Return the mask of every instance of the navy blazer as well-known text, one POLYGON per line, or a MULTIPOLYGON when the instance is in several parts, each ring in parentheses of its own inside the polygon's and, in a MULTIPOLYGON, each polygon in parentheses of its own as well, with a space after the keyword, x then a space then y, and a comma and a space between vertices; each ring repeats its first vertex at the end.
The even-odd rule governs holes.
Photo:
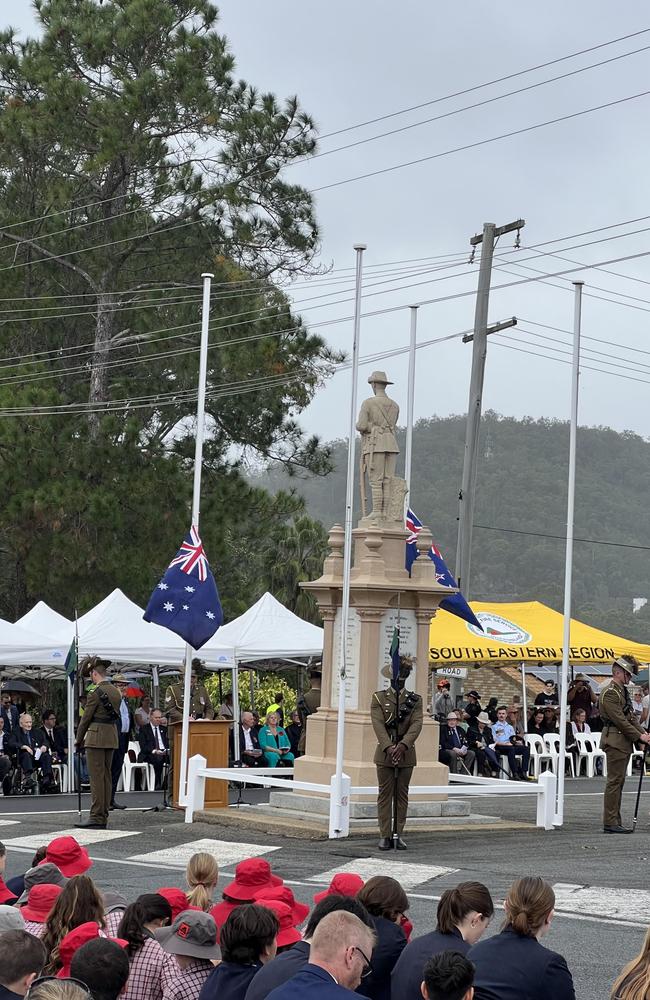
POLYGON ((226 961, 222 961, 209 975, 203 986, 199 995, 199 1000, 239 1000, 243 1000, 249 985, 258 972, 262 967, 261 963, 256 963, 252 965, 246 965, 226 961))
POLYGON ((322 1000, 348 1000, 357 994, 337 984, 332 976, 319 966, 308 963, 295 976, 282 985, 271 991, 268 996, 268 1000, 322 1000))
POLYGON ((463 730, 456 726, 456 732, 459 738, 457 742, 452 731, 449 726, 441 726, 440 733, 440 748, 447 751, 464 746, 468 746, 467 738, 463 730))
POLYGON ((7 736, 13 733, 19 727, 19 713, 17 708, 15 705, 11 704, 7 710, 4 706, 0 709, 0 713, 4 720, 4 731, 7 736))
POLYGON ((309 962, 310 944, 305 941, 299 941, 286 951, 282 952, 271 961, 263 965, 251 982, 245 996, 245 1000, 264 1000, 277 987, 288 981, 309 962))
POLYGON ((470 946, 463 938, 459 931, 455 929, 452 933, 443 933, 437 930, 433 931, 414 939, 406 945, 392 971, 391 978, 391 992, 393 1000, 421 1000, 421 985, 424 967, 429 958, 441 952, 448 950, 466 954, 470 946))
POLYGON ((391 982, 390 978, 393 967, 406 947, 406 937, 402 928, 394 922, 383 917, 372 915, 372 920, 377 939, 372 951, 370 974, 362 980, 356 992, 373 1000, 390 1000, 391 990, 391 982))
POLYGON ((575 993, 571 974, 563 957, 540 944, 536 938, 520 935, 509 926, 496 935, 479 942, 470 949, 467 956, 475 964, 475 1000, 568 1000, 575 1000, 575 993))

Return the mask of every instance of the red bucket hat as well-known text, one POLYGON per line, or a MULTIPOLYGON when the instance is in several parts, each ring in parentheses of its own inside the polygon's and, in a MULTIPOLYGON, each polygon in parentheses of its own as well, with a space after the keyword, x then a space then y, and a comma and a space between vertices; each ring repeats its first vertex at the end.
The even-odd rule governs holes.
MULTIPOLYGON (((64 936, 59 945, 59 956, 62 962, 62 966, 55 976, 60 979, 70 977, 70 964, 75 953, 83 944, 100 937, 99 926, 96 922, 87 922, 80 925, 64 936)), ((124 948, 128 947, 128 941, 118 938, 105 938, 110 940, 124 948)))
POLYGON ((253 901, 258 891, 269 886, 283 885, 283 880, 272 874, 269 863, 264 858, 252 858, 241 862, 235 867, 235 880, 225 887, 223 891, 224 896, 240 901, 247 902, 253 901))
POLYGON ((231 902, 223 899, 222 901, 214 905, 209 912, 213 918, 217 927, 217 932, 219 933, 221 928, 232 911, 240 905, 245 905, 235 901, 231 902))
POLYGON ((0 905, 5 904, 12 905, 17 898, 15 894, 9 890, 1 876, 0 877, 0 905))
POLYGON ((313 899, 316 904, 327 896, 332 895, 341 895, 351 897, 355 897, 364 885, 364 881, 358 874, 350 873, 337 873, 332 879, 329 887, 325 890, 314 895, 313 899))
POLYGON ((71 836, 57 837, 49 843, 46 849, 46 855, 43 863, 48 862, 55 864, 65 877, 70 877, 82 874, 92 866, 92 862, 86 850, 71 836))
POLYGON ((295 943, 301 940, 301 933, 296 929, 291 908, 282 901, 275 899, 263 899, 258 901, 258 905, 263 906, 273 912, 277 918, 279 923, 279 930, 277 936, 277 946, 281 947, 295 943))
POLYGON ((302 923, 306 918, 309 912, 309 908, 306 904, 296 901, 292 890, 286 885, 280 886, 271 886, 257 892, 255 896, 255 902, 265 906, 267 905, 267 901, 275 900, 283 903, 289 907, 292 913, 293 922, 296 926, 302 923))
POLYGON ((188 899, 186 893, 181 889, 174 887, 163 887, 156 890, 156 893, 160 895, 168 901, 172 910, 172 923, 179 914, 188 908, 188 899))
POLYGON ((21 909, 24 919, 38 923, 45 923, 49 913, 62 891, 62 887, 51 884, 36 884, 29 890, 28 901, 21 909))

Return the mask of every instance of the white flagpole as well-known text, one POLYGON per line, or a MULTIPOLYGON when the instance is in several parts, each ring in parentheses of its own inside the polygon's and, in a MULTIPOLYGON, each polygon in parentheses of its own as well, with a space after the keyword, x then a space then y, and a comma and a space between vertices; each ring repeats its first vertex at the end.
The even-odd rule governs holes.
POLYGON ((350 418, 348 449, 344 547, 344 556, 339 659, 339 678, 336 753, 335 788, 334 800, 330 802, 330 838, 340 837, 342 828, 341 811, 346 699, 345 694, 348 619, 349 615, 350 581, 352 542, 352 524, 356 439, 356 419, 359 358, 359 346, 363 253, 367 246, 358 243, 354 248, 356 255, 356 281, 353 335, 350 418))
MULTIPOLYGON (((202 318, 200 349, 199 379, 198 384, 193 488, 192 511, 192 525, 199 531, 203 442, 204 438, 206 382, 207 380, 207 362, 209 331, 210 301, 211 281, 214 276, 211 272, 201 274, 203 282, 202 318)), ((193 648, 185 643, 184 689, 178 801, 180 805, 187 805, 187 773, 191 684, 191 664, 193 656, 193 648)))
POLYGON ((407 413, 407 420, 405 450, 405 479, 407 486, 407 490, 405 502, 407 511, 411 503, 411 496, 412 441, 413 433, 415 374, 416 347, 417 329, 417 316, 418 306, 410 306, 410 339, 408 361, 407 413))
POLYGON ((553 822, 555 826, 563 826, 564 812, 564 798, 566 746, 567 699, 572 598, 572 573, 574 530, 577 422, 578 418, 579 376, 582 290, 584 284, 581 280, 574 283, 574 332, 572 366, 572 383, 568 483, 567 519, 564 594, 564 613, 563 650, 560 695, 560 747, 558 763, 556 808, 553 822))

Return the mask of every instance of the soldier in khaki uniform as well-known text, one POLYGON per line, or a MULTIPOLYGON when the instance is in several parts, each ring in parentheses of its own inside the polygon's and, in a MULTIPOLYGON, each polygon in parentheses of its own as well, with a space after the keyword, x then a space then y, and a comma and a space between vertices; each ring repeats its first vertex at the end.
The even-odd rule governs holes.
POLYGON ((118 748, 118 736, 116 723, 120 718, 121 692, 106 677, 110 662, 96 657, 88 657, 80 664, 81 676, 89 676, 95 687, 88 696, 85 708, 75 738, 77 749, 85 748, 91 794, 91 806, 89 820, 75 825, 82 828, 106 829, 112 790, 111 767, 114 750, 118 748))
POLYGON ((627 686, 631 680, 631 676, 638 673, 638 661, 632 656, 621 656, 614 663, 612 669, 612 681, 600 698, 600 714, 604 722, 600 746, 605 752, 607 760, 607 779, 604 797, 604 832, 612 834, 631 834, 633 829, 623 828, 620 807, 627 766, 635 742, 650 743, 650 735, 636 722, 627 686))
MULTIPOLYGON (((165 700, 165 713, 170 724, 168 729, 169 751, 169 769, 167 783, 169 788, 173 788, 172 771, 174 752, 174 740, 177 727, 171 724, 182 722, 184 698, 184 683, 182 677, 180 682, 172 685, 167 689, 165 700)), ((198 678, 198 674, 201 667, 201 661, 197 658, 192 659, 189 720, 204 719, 211 720, 215 718, 215 713, 208 692, 198 678)))
MULTIPOLYGON (((379 790, 377 806, 380 832, 379 850, 388 850, 392 848, 394 795, 397 799, 397 850, 406 850, 406 845, 401 837, 406 820, 408 805, 408 791, 413 769, 416 763, 415 742, 421 731, 423 723, 423 709, 421 696, 404 690, 405 683, 412 669, 412 659, 403 655, 400 659, 399 688, 399 712, 396 718, 397 699, 394 687, 374 692, 371 703, 371 719, 378 742, 374 757, 377 773, 379 790)), ((382 676, 392 677, 391 664, 382 669, 382 676)))

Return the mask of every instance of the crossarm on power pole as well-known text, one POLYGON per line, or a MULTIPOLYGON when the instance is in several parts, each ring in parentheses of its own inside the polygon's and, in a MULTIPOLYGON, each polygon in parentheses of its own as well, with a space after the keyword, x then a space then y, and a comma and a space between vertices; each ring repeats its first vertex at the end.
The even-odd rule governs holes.
MULTIPOLYGON (((517 317, 512 317, 511 319, 498 322, 489 326, 487 329, 486 334, 488 335, 499 332, 499 331, 517 326, 517 317)), ((462 341, 464 343, 472 342, 474 339, 474 334, 467 334, 463 336, 462 341)))

